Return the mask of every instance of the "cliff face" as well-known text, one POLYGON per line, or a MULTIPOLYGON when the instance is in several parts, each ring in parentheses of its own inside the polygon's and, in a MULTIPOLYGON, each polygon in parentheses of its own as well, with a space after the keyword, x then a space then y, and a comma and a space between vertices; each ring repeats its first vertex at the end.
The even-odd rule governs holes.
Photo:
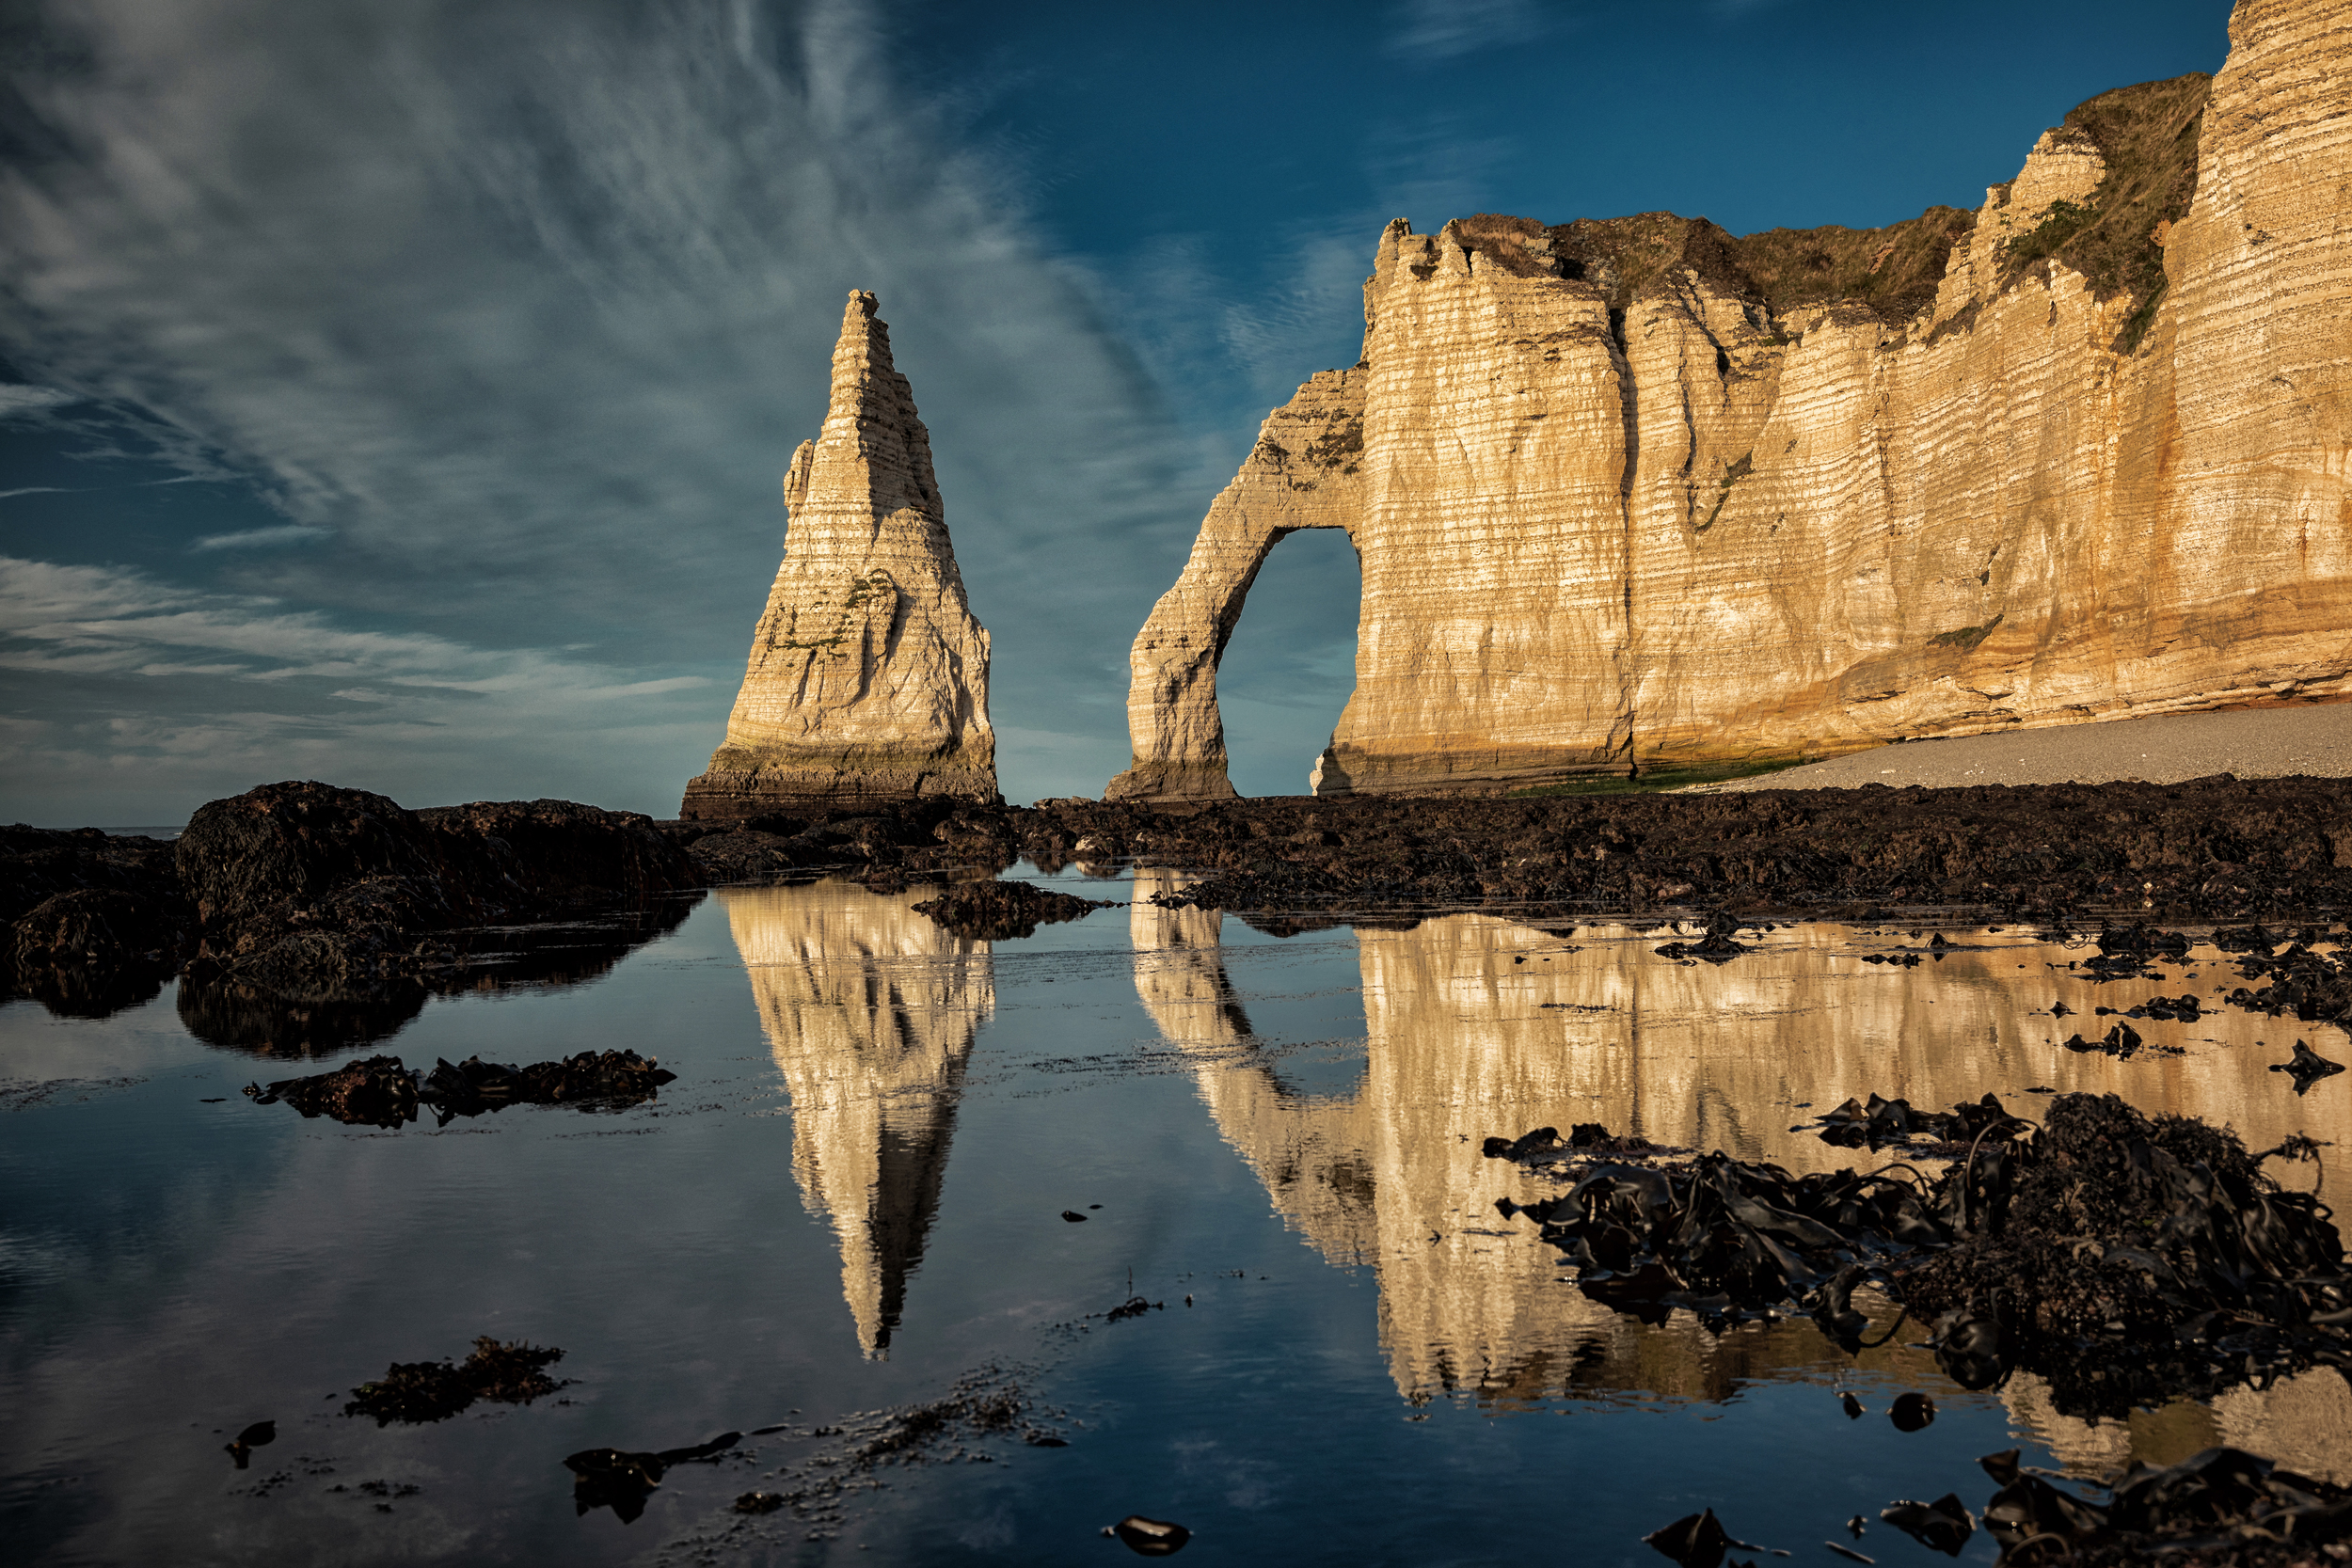
POLYGON ((1497 789, 1586 772, 1827 755, 1895 739, 2352 692, 2352 508, 2344 483, 2352 441, 2352 16, 2324 0, 2241 0, 2223 72, 2117 91, 2082 104, 1973 215, 1944 208, 1890 230, 1730 234, 1668 214, 1554 226, 1495 216, 1454 221, 1434 238, 1391 224, 1367 283, 1364 362, 1307 383, 1212 510, 1189 564, 1135 643, 1130 706, 1136 763, 1112 796, 1226 795, 1214 664, 1264 550, 1294 527, 1346 527, 1363 563, 1357 685, 1314 777, 1318 792, 1497 789))
POLYGON ((944 518, 927 436, 904 377, 896 372, 874 294, 852 293, 833 360, 830 407, 819 436, 797 450, 784 485, 789 518, 787 547, 753 640, 746 677, 709 769, 688 784, 680 816, 690 819, 739 817, 810 800, 841 803, 932 794, 993 800, 997 794, 987 701, 989 637, 970 612, 944 518))

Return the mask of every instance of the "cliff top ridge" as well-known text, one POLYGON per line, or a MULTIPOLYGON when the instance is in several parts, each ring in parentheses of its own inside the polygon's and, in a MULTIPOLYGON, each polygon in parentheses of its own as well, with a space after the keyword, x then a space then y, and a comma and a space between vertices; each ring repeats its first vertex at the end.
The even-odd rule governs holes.
MULTIPOLYGON (((1775 315, 1798 306, 1843 301, 1864 305, 1890 323, 1909 320, 1933 303, 1953 245, 1975 229, 1976 214, 1939 204, 1912 219, 1881 228, 1772 229, 1736 237, 1709 220, 1660 212, 1549 225, 1532 219, 1486 213, 1454 221, 1460 242, 1516 275, 1580 277, 1605 289, 1612 309, 1621 309, 1670 267, 1689 268, 1720 292, 1760 304, 1775 315)), ((2052 257, 2084 275, 2100 299, 2129 292, 2139 313, 2148 314, 2163 286, 2162 249, 2164 229, 2185 214, 2196 188, 2198 132, 2212 77, 2196 73, 2108 90, 2074 106, 2044 140, 2096 152, 2106 171, 2087 205, 2059 201, 2035 228, 2007 243, 1999 256, 2004 287, 2036 262, 2052 257)), ((1987 188, 1989 197, 2005 205, 2014 181, 1987 188)))

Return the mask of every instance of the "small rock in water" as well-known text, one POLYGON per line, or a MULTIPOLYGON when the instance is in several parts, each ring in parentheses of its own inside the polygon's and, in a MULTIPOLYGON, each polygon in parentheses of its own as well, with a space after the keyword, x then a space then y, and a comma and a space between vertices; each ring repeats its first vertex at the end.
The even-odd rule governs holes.
POLYGON ((254 1422, 242 1429, 225 1449, 231 1456, 238 1470, 248 1466, 250 1449, 273 1443, 277 1435, 274 1419, 254 1422))
POLYGON ((1734 1548, 1754 1551, 1764 1549, 1729 1536, 1710 1508, 1677 1520, 1643 1538, 1645 1544, 1686 1568, 1718 1568, 1727 1550, 1734 1548))
POLYGON ((764 1491, 752 1491, 744 1494, 736 1498, 732 1506, 735 1513, 749 1514, 763 1514, 775 1512, 785 1505, 786 1499, 782 1495, 764 1491))
POLYGON ((1087 1214, 1073 1211, 1066 1210, 1061 1212, 1061 1216, 1066 1222, 1078 1223, 1083 1223, 1089 1218, 1087 1214))
POLYGON ((1841 1404, 1845 1414, 1851 1419, 1858 1419, 1866 1413, 1866 1409, 1857 1397, 1849 1391, 1841 1394, 1841 1404))
POLYGON ((2269 1070, 2286 1072, 2292 1076, 2296 1092, 2299 1095, 2305 1094, 2313 1084, 2322 1079, 2346 1070, 2343 1065, 2319 1056, 2305 1041, 2297 1038, 2291 1060, 2285 1063, 2271 1065, 2269 1070))
POLYGON ((1180 1551, 1190 1540, 1190 1531, 1180 1524, 1151 1519, 1140 1515, 1130 1515, 1112 1526, 1104 1527, 1103 1534, 1117 1538, 1141 1556, 1168 1556, 1180 1551))
POLYGON ((462 1364, 446 1361, 391 1364, 382 1379, 358 1386, 342 1414, 373 1417, 381 1427, 392 1422, 427 1423, 454 1417, 479 1400, 506 1403, 528 1403, 562 1386, 542 1370, 562 1358, 564 1352, 556 1347, 533 1347, 522 1341, 503 1344, 486 1336, 478 1338, 472 1352, 462 1364))
POLYGON ((1932 1399, 1915 1391, 1899 1396, 1890 1408, 1890 1418, 1899 1431, 1910 1433, 1922 1430, 1934 1421, 1936 1411, 1932 1399))
POLYGON ((1976 1529, 1974 1518, 1956 1494, 1947 1494, 1931 1504, 1908 1499, 1897 1500, 1881 1513, 1882 1520, 1900 1529, 1930 1548, 1957 1558, 1976 1529))

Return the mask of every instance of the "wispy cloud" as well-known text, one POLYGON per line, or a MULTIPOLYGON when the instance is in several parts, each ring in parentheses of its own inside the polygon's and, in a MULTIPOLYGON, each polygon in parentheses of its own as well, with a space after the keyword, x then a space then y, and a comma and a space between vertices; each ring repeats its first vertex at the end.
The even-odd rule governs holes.
POLYGON ((72 394, 54 388, 23 384, 0 384, 0 420, 42 412, 80 401, 72 394))
MULTIPOLYGON (((649 660, 737 672, 784 531, 776 484, 796 443, 817 430, 845 291, 876 288, 933 436, 951 525, 978 614, 996 630, 995 707, 1014 726, 1090 725, 1123 752, 1123 647, 1182 558, 1190 521, 1166 481, 1180 454, 1148 381, 1102 322, 1080 274, 1040 243, 1001 169, 964 150, 887 71, 872 6, 858 0, 509 0, 431 8, 398 0, 47 0, 57 50, 30 52, 8 83, 56 157, 0 171, 0 355, 59 397, 79 397, 194 476, 241 475, 284 521, 205 531, 193 549, 290 604, 436 628, 470 642, 629 639, 649 660)), ((699 736, 659 765, 683 779, 719 738, 708 703, 699 736)), ((531 724, 484 755, 485 784, 546 730, 531 724)), ((1101 780, 1019 781, 1021 753, 1007 748, 1008 789, 1096 787, 1101 780)))
POLYGON ((198 551, 263 548, 315 543, 333 537, 329 531, 302 525, 285 525, 200 537, 189 547, 198 551))
POLYGON ((668 736, 680 722, 672 696, 710 687, 709 677, 590 663, 538 648, 487 648, 428 633, 359 630, 262 596, 207 593, 172 585, 137 571, 0 557, 0 668, 93 696, 96 700, 43 716, 13 715, 11 770, 21 784, 86 773, 97 782, 164 765, 185 776, 199 799, 295 772, 295 759, 329 759, 346 782, 369 781, 405 798, 446 791, 485 739, 528 728, 644 739, 668 736), (148 701, 122 700, 126 681, 160 688, 148 701))
POLYGON ((1547 30, 1552 22, 1537 0, 1406 0, 1395 8, 1391 30, 1385 43, 1389 53, 1410 59, 1446 60, 1483 49, 1530 41, 1547 30))

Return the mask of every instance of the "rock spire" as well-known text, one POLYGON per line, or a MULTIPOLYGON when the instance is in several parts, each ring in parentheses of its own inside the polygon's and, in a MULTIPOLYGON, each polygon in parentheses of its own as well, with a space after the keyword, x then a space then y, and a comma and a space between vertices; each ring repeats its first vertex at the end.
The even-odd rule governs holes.
POLYGON ((970 610, 943 514, 927 436, 905 378, 896 371, 874 293, 851 293, 833 358, 830 406, 818 437, 798 448, 783 485, 789 516, 786 552, 753 639, 746 676, 709 768, 687 785, 680 816, 690 819, 739 818, 776 809, 930 796, 994 799, 997 792, 987 696, 990 641, 970 610))

